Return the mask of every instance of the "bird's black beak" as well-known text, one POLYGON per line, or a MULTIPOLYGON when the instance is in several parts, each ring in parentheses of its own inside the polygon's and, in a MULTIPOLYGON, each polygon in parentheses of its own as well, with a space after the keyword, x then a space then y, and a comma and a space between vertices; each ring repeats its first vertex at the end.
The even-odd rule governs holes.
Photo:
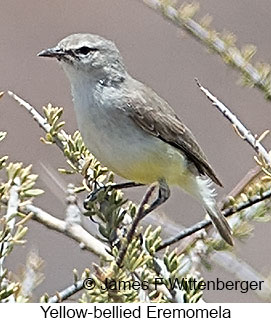
POLYGON ((52 57, 61 58, 61 56, 65 55, 65 52, 61 49, 57 47, 53 47, 55 48, 51 48, 43 50, 39 53, 38 52, 37 56, 42 57, 52 57))

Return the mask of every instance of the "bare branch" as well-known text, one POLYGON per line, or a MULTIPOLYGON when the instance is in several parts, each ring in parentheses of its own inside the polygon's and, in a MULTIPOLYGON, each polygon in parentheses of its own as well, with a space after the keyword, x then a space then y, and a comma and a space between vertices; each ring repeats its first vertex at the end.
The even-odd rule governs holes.
POLYGON ((80 225, 76 223, 68 223, 68 224, 64 221, 56 218, 48 213, 37 207, 33 205, 24 205, 25 209, 29 212, 33 212, 33 219, 40 223, 44 224, 48 228, 62 233, 76 241, 84 244, 84 248, 110 261, 112 258, 107 251, 105 245, 97 239, 95 238, 80 225))
POLYGON ((212 103, 231 123, 235 128, 238 132, 241 138, 245 140, 256 152, 259 155, 263 156, 266 162, 270 167, 271 165, 271 161, 270 157, 268 153, 259 140, 256 139, 255 135, 253 135, 251 131, 247 129, 237 117, 220 101, 207 89, 203 87, 200 83, 198 79, 196 79, 196 82, 200 89, 212 103))
POLYGON ((83 289, 84 285, 84 280, 79 280, 75 282, 70 286, 69 286, 60 292, 59 292, 55 295, 49 298, 48 301, 50 303, 58 303, 63 301, 67 299, 79 291, 83 289))
POLYGON ((49 132, 50 130, 50 125, 47 123, 45 118, 43 118, 37 110, 27 102, 11 91, 8 91, 9 96, 19 103, 19 105, 23 106, 32 116, 33 118, 45 132, 49 132))
MULTIPOLYGON (((50 132, 51 127, 47 122, 45 118, 38 112, 36 108, 35 108, 27 102, 17 95, 12 92, 13 91, 8 91, 9 96, 12 98, 22 106, 31 114, 33 118, 38 124, 46 133, 50 132)), ((54 139, 57 146, 63 151, 64 151, 64 147, 61 141, 61 140, 56 137, 54 139)))
POLYGON ((241 180, 237 183, 235 187, 231 189, 231 191, 227 194, 225 198, 221 200, 218 204, 221 209, 225 209, 224 205, 229 202, 227 197, 230 196, 235 197, 242 193, 247 186, 258 177, 261 172, 262 171, 260 166, 257 165, 250 169, 241 180))

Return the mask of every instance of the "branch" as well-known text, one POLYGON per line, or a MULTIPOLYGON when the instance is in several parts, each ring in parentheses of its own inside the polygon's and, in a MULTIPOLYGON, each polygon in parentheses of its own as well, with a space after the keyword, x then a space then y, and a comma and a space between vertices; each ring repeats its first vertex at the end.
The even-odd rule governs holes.
POLYGON ((248 185, 257 178, 262 171, 261 167, 257 165, 250 169, 240 181, 236 184, 234 188, 232 188, 230 192, 227 195, 227 196, 222 199, 218 204, 218 205, 221 209, 225 209, 225 205, 228 204, 228 199, 227 197, 231 196, 235 198, 236 197, 241 194, 248 185))
POLYGON ((53 216, 39 208, 35 206, 31 205, 25 205, 24 207, 29 213, 33 213, 33 219, 38 222, 44 225, 48 228, 64 234, 65 235, 80 243, 83 243, 85 248, 90 251, 91 251, 97 255, 102 257, 111 262, 112 258, 108 253, 104 244, 95 238, 80 225, 76 223, 68 223, 53 216))
MULTIPOLYGON (((178 234, 176 236, 163 241, 157 249, 157 251, 161 250, 172 244, 181 240, 193 234, 198 231, 207 227, 211 225, 213 223, 209 220, 205 219, 188 228, 183 230, 178 234)), ((228 217, 243 210, 252 206, 269 198, 271 198, 271 189, 270 189, 261 194, 258 194, 252 197, 247 201, 239 203, 236 207, 234 207, 228 208, 222 211, 222 214, 226 217, 228 217)))
POLYGON ((225 58, 237 69, 242 73, 250 78, 250 79, 256 87, 264 92, 267 99, 271 100, 270 76, 261 75, 255 67, 251 64, 243 57, 241 53, 235 46, 231 46, 217 36, 217 33, 212 32, 202 26, 190 17, 182 16, 179 10, 176 9, 162 0, 142 0, 145 4, 154 10, 157 11, 172 22, 186 31, 187 31, 198 40, 202 41, 206 45, 209 47, 211 46, 213 50, 217 53, 225 60, 225 58))
POLYGON ((268 165, 271 166, 271 161, 270 157, 268 153, 259 140, 256 139, 255 135, 252 134, 233 113, 207 89, 203 87, 200 83, 198 79, 196 79, 196 82, 200 89, 212 103, 231 123, 237 131, 240 137, 246 141, 256 152, 259 155, 263 157, 268 165))
POLYGON ((58 303, 63 301, 67 299, 79 291, 83 289, 84 285, 84 280, 79 280, 75 282, 70 286, 66 288, 60 292, 57 292, 57 294, 53 296, 48 299, 48 303, 58 303))
POLYGON ((148 189, 144 196, 140 205, 137 213, 133 221, 130 229, 127 234, 126 240, 123 244, 120 250, 116 263, 119 267, 121 266, 129 244, 132 240, 134 236, 136 228, 141 220, 142 220, 144 213, 144 208, 145 206, 148 202, 155 188, 155 185, 151 185, 148 189))
MULTIPOLYGON (((45 118, 32 106, 27 102, 11 91, 8 91, 9 96, 12 98, 22 106, 31 114, 33 118, 38 124, 46 133, 50 132, 51 127, 47 122, 45 118)), ((60 139, 56 137, 54 139, 57 146, 64 152, 64 147, 60 139)))

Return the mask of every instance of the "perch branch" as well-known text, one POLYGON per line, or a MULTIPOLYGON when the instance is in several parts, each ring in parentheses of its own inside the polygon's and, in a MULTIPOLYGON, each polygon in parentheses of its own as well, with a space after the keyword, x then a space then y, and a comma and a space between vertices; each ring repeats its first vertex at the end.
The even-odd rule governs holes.
MULTIPOLYGON (((176 236, 163 241, 157 249, 157 251, 161 250, 174 243, 180 241, 180 240, 193 234, 198 231, 207 227, 213 223, 209 220, 205 219, 188 228, 183 230, 178 234, 176 236)), ((227 217, 233 214, 241 211, 254 205, 267 199, 271 197, 271 189, 270 189, 261 194, 258 194, 252 197, 247 201, 239 203, 236 207, 231 207, 224 210, 222 212, 225 217, 227 217)))

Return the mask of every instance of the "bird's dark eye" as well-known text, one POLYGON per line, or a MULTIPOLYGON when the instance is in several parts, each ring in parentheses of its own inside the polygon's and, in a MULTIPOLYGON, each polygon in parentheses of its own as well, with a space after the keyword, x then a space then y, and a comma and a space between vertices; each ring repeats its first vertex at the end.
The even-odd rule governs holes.
POLYGON ((77 54, 86 55, 90 53, 91 52, 97 51, 97 49, 95 48, 91 48, 86 46, 82 46, 84 47, 81 47, 75 50, 76 55, 77 54))

